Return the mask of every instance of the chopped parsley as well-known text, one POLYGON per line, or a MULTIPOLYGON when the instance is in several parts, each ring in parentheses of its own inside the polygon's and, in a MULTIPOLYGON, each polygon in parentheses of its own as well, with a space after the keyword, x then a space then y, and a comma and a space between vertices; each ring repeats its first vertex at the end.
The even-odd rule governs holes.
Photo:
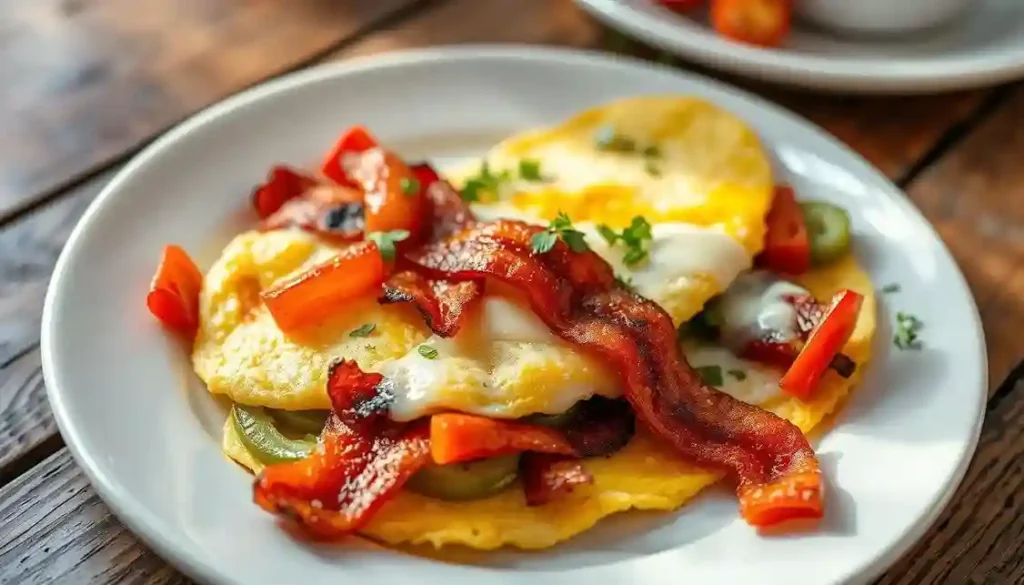
POLYGON ((419 180, 415 178, 403 178, 400 182, 400 187, 403 193, 408 196, 411 196, 419 193, 421 185, 419 180))
POLYGON ((881 292, 884 294, 889 294, 893 293, 900 292, 901 286, 897 283, 890 283, 881 288, 881 292))
POLYGON ((656 146, 652 145, 644 149, 642 153, 645 157, 652 158, 657 158, 661 156, 661 150, 656 146))
POLYGON ((496 196, 499 192, 501 185, 511 179, 512 175, 507 169, 496 173, 491 170, 488 163, 486 161, 481 164, 481 167, 477 175, 468 179, 463 187, 461 194, 464 201, 471 202, 476 202, 481 200, 481 196, 486 193, 496 196))
POLYGON ((366 323, 358 328, 353 330, 349 333, 349 336, 355 338, 361 338, 368 337, 375 329, 375 324, 371 323, 366 323))
POLYGON ((431 347, 422 345, 418 347, 418 353, 424 358, 432 360, 438 357, 438 349, 431 347))
POLYGON ((722 386, 724 383, 722 368, 717 365, 711 365, 707 366, 694 367, 694 371, 700 376, 704 383, 710 386, 722 386))
POLYGON ((897 348, 902 350, 909 349, 921 349, 921 343, 918 336, 918 332, 923 328, 923 323, 916 316, 901 312, 897 312, 897 329, 894 338, 894 342, 897 348))
POLYGON ((652 161, 648 160, 645 164, 645 172, 649 175, 653 177, 661 177, 661 172, 660 168, 652 161))
POLYGON ((533 159, 523 159, 519 161, 519 177, 528 181, 543 181, 544 179, 540 169, 540 161, 533 159))
POLYGON ((610 126, 605 126, 598 130, 594 137, 596 147, 600 150, 615 152, 632 153, 637 151, 637 146, 634 140, 626 136, 617 133, 614 127, 610 126))
POLYGON ((396 249, 395 244, 406 239, 410 236, 410 232, 406 230, 394 230, 387 232, 371 232, 366 235, 366 239, 374 242, 378 247, 382 257, 386 260, 393 260, 396 255, 396 249))
POLYGON ((742 381, 746 379, 747 375, 745 371, 738 369, 730 369, 727 373, 738 381, 742 381))
POLYGON ((555 245, 558 239, 564 241, 573 252, 583 252, 590 249, 585 240, 585 235, 574 228, 570 219, 565 213, 560 211, 550 223, 546 230, 535 234, 531 239, 531 247, 535 253, 542 254, 549 252, 555 245))
POLYGON ((635 288, 631 277, 623 277, 619 275, 615 275, 615 280, 619 285, 631 292, 635 292, 635 288))
POLYGON ((621 241, 626 249, 623 260, 627 267, 632 267, 644 261, 648 256, 648 244, 652 239, 651 225, 643 216, 637 216, 632 219, 631 224, 620 232, 617 232, 608 226, 600 223, 596 228, 599 234, 612 246, 621 241))

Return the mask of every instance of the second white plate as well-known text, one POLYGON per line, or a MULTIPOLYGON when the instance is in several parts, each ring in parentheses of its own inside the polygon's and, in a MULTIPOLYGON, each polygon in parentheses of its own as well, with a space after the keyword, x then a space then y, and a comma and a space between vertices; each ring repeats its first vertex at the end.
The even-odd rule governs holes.
POLYGON ((783 47, 776 49, 758 48, 731 41, 716 34, 703 18, 680 15, 660 6, 653 0, 576 0, 580 5, 608 25, 644 42, 715 69, 767 81, 810 88, 853 93, 927 93, 989 85, 1024 76, 1024 3, 1017 0, 975 0, 966 17, 948 27, 887 40, 880 38, 847 38, 797 25, 783 47))

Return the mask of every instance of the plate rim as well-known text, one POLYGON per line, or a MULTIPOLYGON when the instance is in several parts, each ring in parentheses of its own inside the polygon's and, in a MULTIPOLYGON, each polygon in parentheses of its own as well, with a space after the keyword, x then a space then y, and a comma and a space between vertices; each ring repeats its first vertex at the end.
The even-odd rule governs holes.
POLYGON ((978 417, 974 424, 973 436, 960 450, 958 469, 949 476, 930 513, 908 526, 892 546, 863 561, 855 573, 843 576, 846 580, 881 574, 914 545, 942 513, 961 483, 974 456, 984 420, 988 389, 987 350, 976 302, 955 259, 933 226, 899 188, 858 153, 809 120, 753 93, 706 76, 631 57, 624 57, 596 50, 514 44, 466 44, 461 45, 402 50, 314 66, 274 78, 232 95, 196 112, 164 133, 139 152, 117 172, 86 209, 69 236, 56 263, 44 299, 40 340, 41 362, 47 397, 59 430, 72 457, 106 505, 138 537, 181 572, 201 582, 236 583, 235 579, 221 568, 196 556, 174 539, 175 531, 102 471, 92 455, 80 449, 79 432, 55 382, 57 377, 53 339, 58 327, 54 314, 54 306, 72 255, 93 218, 136 172, 194 130, 231 111, 308 84, 379 68, 412 66, 440 61, 517 60, 558 62, 564 65, 574 63, 609 68, 644 69, 659 71, 739 97, 765 110, 801 125, 809 132, 839 148, 865 171, 893 188, 884 193, 926 229, 952 264, 959 288, 965 294, 975 327, 980 369, 978 417))
POLYGON ((904 60, 822 57, 811 55, 796 55, 786 51, 757 48, 725 40, 711 34, 688 34, 672 22, 656 18, 618 0, 575 0, 579 6, 606 25, 624 32, 637 39, 697 63, 732 74, 787 86, 811 88, 833 92, 847 92, 868 95, 890 94, 913 95, 965 90, 997 85, 1024 76, 1024 45, 1018 50, 987 57, 943 58, 911 63, 904 60))

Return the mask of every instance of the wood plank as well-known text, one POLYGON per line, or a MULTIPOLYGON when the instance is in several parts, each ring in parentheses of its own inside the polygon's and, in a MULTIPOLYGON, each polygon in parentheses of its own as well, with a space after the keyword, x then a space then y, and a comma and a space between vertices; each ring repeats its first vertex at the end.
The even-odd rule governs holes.
MULTIPOLYGON (((134 537, 109 513, 64 449, 0 491, 0 525, 10 528, 0 536, 0 583, 105 582, 126 578, 130 582, 176 583, 184 579, 163 563, 143 544, 134 537)), ((994 403, 987 416, 978 451, 963 484, 948 509, 917 547, 882 578, 879 585, 941 585, 1024 583, 1024 555, 1019 552, 1019 535, 1024 533, 1024 499, 1019 495, 1024 487, 1024 417, 1024 383, 1017 381, 1004 399, 994 403)))
POLYGON ((183 2, 179 0, 32 0, 0 0, 0 75, 5 89, 0 94, 0 128, 4 128, 4 140, 0 144, 0 218, 31 203, 85 172, 122 155, 186 115, 244 87, 304 64, 419 0, 204 0, 183 2))
POLYGON ((908 194, 932 222, 956 258, 972 290, 981 313, 988 347, 990 380, 1001 380, 1024 355, 1024 346, 1020 341, 1020 333, 1024 328, 1024 183, 1024 88, 1016 88, 998 109, 941 160, 921 175, 908 190, 908 194))

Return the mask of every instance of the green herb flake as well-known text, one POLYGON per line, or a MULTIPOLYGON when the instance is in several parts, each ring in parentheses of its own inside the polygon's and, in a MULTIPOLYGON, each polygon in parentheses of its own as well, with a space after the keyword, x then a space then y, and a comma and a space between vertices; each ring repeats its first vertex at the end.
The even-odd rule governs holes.
POLYGON ((896 347, 902 350, 912 349, 915 350, 921 349, 921 343, 918 334, 923 327, 923 323, 917 317, 903 312, 897 312, 896 332, 894 336, 894 343, 896 347))
POLYGON ((396 256, 396 243, 405 240, 410 236, 410 232, 406 230, 393 230, 388 232, 371 232, 366 235, 366 239, 374 242, 380 251, 382 258, 386 260, 394 260, 396 256))
POLYGON ((648 257, 648 246, 653 237, 651 224, 642 216, 637 216, 632 219, 631 224, 620 232, 617 232, 608 226, 603 224, 597 226, 598 233, 612 246, 621 241, 626 249, 623 260, 627 267, 633 267, 645 261, 648 257))
POLYGON ((654 145, 652 145, 645 148, 642 153, 645 157, 652 158, 656 158, 661 157, 662 154, 659 147, 654 145))
POLYGON ((400 182, 400 187, 403 193, 408 196, 411 196, 419 193, 421 186, 420 181, 415 178, 403 178, 400 182))
POLYGON ((635 292, 634 284, 632 278, 628 277, 623 277, 619 275, 615 275, 615 280, 620 286, 631 292, 635 292))
POLYGON ((900 292, 901 288, 901 285, 897 283, 890 283, 881 288, 881 292, 884 294, 890 294, 900 292))
POLYGON ((629 153, 633 153, 637 151, 637 146, 634 140, 628 137, 618 134, 614 127, 610 126, 606 126, 598 130, 594 137, 596 147, 600 150, 612 152, 629 153))
POLYGON ((649 175, 656 178, 662 175, 660 167, 653 162, 649 160, 645 164, 645 172, 649 175))
POLYGON ((375 329, 375 324, 371 323, 366 323, 358 328, 353 330, 349 333, 349 336, 355 338, 364 338, 369 336, 375 329))
POLYGON ((694 370, 707 385, 719 387, 723 385, 724 383, 722 368, 717 365, 705 366, 695 367, 694 370))
POLYGON ((477 202, 483 200, 485 194, 489 194, 495 197, 499 196, 501 185, 511 180, 512 176, 511 172, 507 170, 497 172, 493 172, 486 161, 482 163, 477 175, 467 179, 461 191, 462 200, 469 202, 477 202))
POLYGON ((556 241, 560 239, 566 243, 572 251, 579 253, 589 250, 584 234, 573 227, 571 220, 564 212, 559 211, 546 230, 533 235, 531 239, 531 247, 534 252, 541 254, 549 252, 555 245, 556 241))
POLYGON ((745 371, 738 369, 730 369, 727 373, 738 381, 742 381, 746 379, 747 375, 745 371))
POLYGON ((418 353, 424 358, 432 360, 438 358, 438 351, 436 348, 422 345, 418 347, 418 353))
POLYGON ((540 161, 533 159, 523 159, 519 161, 519 177, 528 181, 543 181, 544 179, 541 173, 540 166, 540 161))

